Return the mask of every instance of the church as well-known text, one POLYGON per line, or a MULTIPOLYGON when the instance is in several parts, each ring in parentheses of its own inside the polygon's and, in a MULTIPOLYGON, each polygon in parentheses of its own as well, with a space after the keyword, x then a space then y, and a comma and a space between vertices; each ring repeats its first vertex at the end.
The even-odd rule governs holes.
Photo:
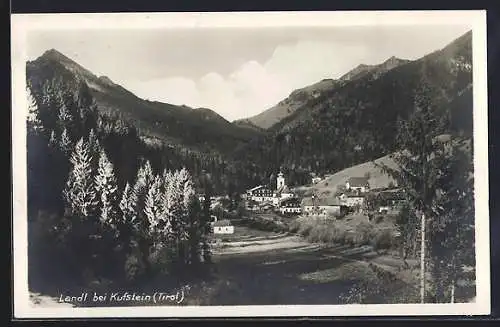
POLYGON ((274 190, 266 186, 260 185, 251 189, 247 191, 247 199, 255 201, 260 203, 267 202, 271 202, 273 205, 278 206, 280 201, 294 196, 288 187, 285 180, 284 173, 280 172, 277 177, 276 182, 276 189, 274 190))
POLYGON ((278 175, 277 180, 277 188, 273 195, 273 205, 278 206, 280 201, 288 198, 293 197, 293 194, 288 187, 285 182, 284 174, 281 171, 278 175))

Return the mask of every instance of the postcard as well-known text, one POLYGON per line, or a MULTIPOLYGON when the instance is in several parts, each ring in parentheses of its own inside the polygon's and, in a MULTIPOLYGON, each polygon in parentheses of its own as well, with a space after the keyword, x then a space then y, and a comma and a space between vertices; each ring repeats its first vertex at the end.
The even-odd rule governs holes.
POLYGON ((12 14, 12 100, 14 313, 16 318, 116 317, 249 317, 455 315, 490 314, 486 34, 486 11, 420 11, 30 14, 12 14))

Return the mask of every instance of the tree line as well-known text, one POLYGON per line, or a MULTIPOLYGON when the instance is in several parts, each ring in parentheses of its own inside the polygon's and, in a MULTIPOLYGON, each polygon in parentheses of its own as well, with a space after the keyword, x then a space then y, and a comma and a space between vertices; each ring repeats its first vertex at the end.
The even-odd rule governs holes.
MULTIPOLYGON (((43 91, 37 94, 27 85, 28 111, 27 123, 28 139, 28 201, 30 278, 31 282, 42 281, 51 275, 72 278, 71 282, 85 286, 96 280, 111 280, 117 282, 134 283, 158 274, 180 278, 188 277, 187 272, 198 272, 211 261, 210 240, 210 197, 203 203, 199 202, 194 178, 187 168, 177 165, 181 160, 177 158, 162 167, 162 157, 153 164, 150 149, 144 149, 134 129, 121 123, 100 115, 86 85, 82 83, 72 87, 52 81, 44 85, 43 91)), ((213 193, 209 174, 201 181, 205 194, 213 193)))

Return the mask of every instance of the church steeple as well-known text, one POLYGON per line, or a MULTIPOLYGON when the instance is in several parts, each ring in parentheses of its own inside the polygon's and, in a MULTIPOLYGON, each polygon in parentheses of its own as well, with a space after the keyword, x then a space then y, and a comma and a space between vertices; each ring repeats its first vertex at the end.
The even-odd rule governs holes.
POLYGON ((285 180, 284 175, 281 171, 278 173, 277 182, 277 188, 278 190, 284 187, 285 185, 285 180))

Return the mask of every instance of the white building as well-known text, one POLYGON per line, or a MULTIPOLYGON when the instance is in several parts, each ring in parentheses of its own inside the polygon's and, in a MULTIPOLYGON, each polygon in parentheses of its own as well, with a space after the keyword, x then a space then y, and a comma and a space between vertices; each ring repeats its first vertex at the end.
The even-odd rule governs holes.
POLYGON ((303 212, 308 215, 331 215, 340 214, 344 204, 336 198, 314 198, 304 198, 302 201, 303 212))
POLYGON ((368 178, 364 177, 352 177, 347 180, 347 181, 345 185, 347 191, 353 191, 357 192, 364 193, 368 192, 370 189, 368 178))
POLYGON ((361 206, 364 204, 365 197, 361 195, 351 194, 350 194, 340 199, 344 202, 342 203, 349 207, 353 207, 358 205, 361 206))
POLYGON ((248 201, 249 200, 261 203, 266 202, 271 202, 274 206, 278 206, 280 201, 284 199, 293 197, 293 194, 290 190, 286 184, 284 175, 281 171, 277 177, 276 181, 277 187, 275 191, 270 188, 262 185, 260 185, 251 189, 246 192, 248 201))
POLYGON ((274 194, 272 190, 262 185, 253 188, 247 191, 247 199, 258 202, 272 202, 273 200, 274 194))
POLYGON ((279 201, 279 210, 281 214, 298 214, 302 213, 302 209, 301 204, 299 199, 295 197, 291 197, 279 201))
POLYGON ((221 220, 219 221, 214 221, 216 222, 212 223, 213 229, 213 233, 216 234, 233 234, 234 232, 234 226, 227 220, 221 220))

